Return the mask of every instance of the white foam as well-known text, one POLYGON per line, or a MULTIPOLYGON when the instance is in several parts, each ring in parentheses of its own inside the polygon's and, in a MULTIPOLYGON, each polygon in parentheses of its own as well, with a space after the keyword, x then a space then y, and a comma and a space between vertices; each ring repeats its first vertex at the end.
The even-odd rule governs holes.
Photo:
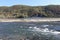
POLYGON ((31 28, 33 27, 28 27, 31 28))
POLYGON ((44 27, 48 27, 50 25, 41 25, 44 27))
POLYGON ((34 27, 33 31, 42 32, 47 32, 52 34, 56 34, 56 35, 60 34, 60 32, 51 30, 47 29, 49 28, 42 29, 35 27, 34 27))
POLYGON ((55 32, 51 32, 56 35, 60 34, 60 32, 56 31, 55 32))

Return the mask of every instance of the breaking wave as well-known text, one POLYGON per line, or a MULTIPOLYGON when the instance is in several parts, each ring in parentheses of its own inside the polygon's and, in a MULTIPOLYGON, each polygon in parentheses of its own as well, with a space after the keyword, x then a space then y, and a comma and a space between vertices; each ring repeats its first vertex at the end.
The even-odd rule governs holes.
MULTIPOLYGON (((43 35, 48 35, 46 36, 53 35, 58 38, 59 36, 60 38, 60 32, 59 32, 55 30, 50 30, 47 28, 46 27, 50 25, 44 25, 42 26, 46 28, 39 28, 35 26, 36 27, 29 27, 29 31, 30 30, 33 32, 35 32, 35 34, 41 33, 43 35)), ((53 26, 52 24, 51 26, 53 26)))

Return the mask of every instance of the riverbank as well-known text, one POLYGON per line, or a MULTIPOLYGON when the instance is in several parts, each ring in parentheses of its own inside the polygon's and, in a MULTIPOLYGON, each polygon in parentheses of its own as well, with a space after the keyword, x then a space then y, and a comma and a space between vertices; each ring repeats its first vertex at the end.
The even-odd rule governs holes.
POLYGON ((22 19, 0 19, 0 22, 49 22, 56 21, 60 21, 60 18, 24 18, 22 19))

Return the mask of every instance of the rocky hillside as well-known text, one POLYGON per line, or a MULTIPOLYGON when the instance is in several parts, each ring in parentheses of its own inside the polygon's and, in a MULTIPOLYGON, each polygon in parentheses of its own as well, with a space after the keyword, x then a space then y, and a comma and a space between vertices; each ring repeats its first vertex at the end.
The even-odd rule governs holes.
POLYGON ((9 6, 11 7, 5 6, 0 6, 0 18, 22 18, 35 17, 60 17, 60 5, 54 5, 42 6, 32 6, 20 5, 16 5, 12 6, 9 6))

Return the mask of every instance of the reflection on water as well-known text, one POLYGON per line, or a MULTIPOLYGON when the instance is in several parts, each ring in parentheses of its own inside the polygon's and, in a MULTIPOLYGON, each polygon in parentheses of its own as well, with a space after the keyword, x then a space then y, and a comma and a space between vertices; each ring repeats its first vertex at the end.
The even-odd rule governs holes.
POLYGON ((37 22, 39 23, 35 22, 0 22, 0 39, 3 40, 60 40, 60 22, 37 22))

